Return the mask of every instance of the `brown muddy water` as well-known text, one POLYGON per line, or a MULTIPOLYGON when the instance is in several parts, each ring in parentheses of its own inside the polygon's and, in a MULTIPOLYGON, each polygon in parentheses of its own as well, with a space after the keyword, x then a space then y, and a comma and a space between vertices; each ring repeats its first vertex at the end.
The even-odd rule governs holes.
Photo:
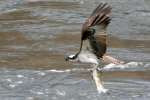
POLYGON ((0 0, 0 100, 149 100, 150 96, 150 0, 0 0), (103 73, 104 86, 109 90, 109 94, 98 94, 94 83, 92 80, 91 75, 87 69, 87 65, 75 63, 65 62, 64 55, 77 52, 80 45, 80 32, 82 24, 86 18, 90 15, 91 11, 101 2, 108 2, 112 7, 112 21, 108 28, 108 41, 109 45, 107 50, 108 54, 121 59, 127 62, 125 65, 113 65, 113 68, 109 70, 112 65, 106 65, 106 69, 103 73))

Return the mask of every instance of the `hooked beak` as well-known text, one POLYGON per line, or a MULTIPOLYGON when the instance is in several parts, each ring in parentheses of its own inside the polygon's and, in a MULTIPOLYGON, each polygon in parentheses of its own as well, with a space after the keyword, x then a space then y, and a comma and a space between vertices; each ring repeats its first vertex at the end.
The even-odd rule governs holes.
POLYGON ((63 57, 65 58, 65 61, 68 61, 69 60, 68 56, 63 57))

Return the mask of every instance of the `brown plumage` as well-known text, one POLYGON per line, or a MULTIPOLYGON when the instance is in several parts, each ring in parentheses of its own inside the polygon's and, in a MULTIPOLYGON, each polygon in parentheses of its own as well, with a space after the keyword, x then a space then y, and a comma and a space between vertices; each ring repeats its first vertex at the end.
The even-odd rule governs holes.
MULTIPOLYGON (((121 64, 122 62, 110 56, 105 54, 106 52, 106 29, 108 25, 110 22, 111 7, 106 3, 101 3, 92 13, 90 17, 86 20, 84 24, 83 23, 81 38, 81 44, 79 52, 74 55, 70 55, 66 57, 66 61, 77 61, 83 63, 88 63, 93 65, 92 72, 93 78, 96 84, 97 89, 99 93, 103 92, 104 93, 108 92, 106 91, 108 90, 104 88, 101 80, 98 73, 98 69, 99 65, 101 62, 102 61, 108 63, 121 64), (99 61, 100 58, 101 61, 99 61), (99 29, 96 29, 97 28, 99 29)), ((101 67, 102 69, 102 66, 101 67)))
POLYGON ((87 19, 83 25, 82 29, 81 44, 80 50, 82 49, 82 45, 85 40, 89 39, 91 47, 92 47, 93 51, 96 55, 99 58, 103 58, 101 57, 105 54, 106 50, 106 29, 109 23, 110 23, 111 7, 106 3, 101 3, 92 13, 90 17, 87 19), (96 32, 95 26, 97 26, 99 28, 99 32, 96 32))

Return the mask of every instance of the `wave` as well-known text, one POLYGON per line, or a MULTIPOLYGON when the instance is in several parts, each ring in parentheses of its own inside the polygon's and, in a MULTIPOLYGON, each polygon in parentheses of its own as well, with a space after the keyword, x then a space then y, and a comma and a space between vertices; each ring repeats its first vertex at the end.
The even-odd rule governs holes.
MULTIPOLYGON (((147 70, 148 67, 150 70, 150 63, 145 64, 142 62, 127 62, 129 63, 121 64, 115 64, 111 63, 103 66, 105 67, 102 68, 103 71, 140 71, 147 70)), ((60 70, 55 69, 47 70, 47 72, 64 73, 71 72, 77 72, 75 71, 82 72, 88 72, 92 71, 92 68, 83 68, 79 67, 81 68, 74 68, 70 69, 60 70)))

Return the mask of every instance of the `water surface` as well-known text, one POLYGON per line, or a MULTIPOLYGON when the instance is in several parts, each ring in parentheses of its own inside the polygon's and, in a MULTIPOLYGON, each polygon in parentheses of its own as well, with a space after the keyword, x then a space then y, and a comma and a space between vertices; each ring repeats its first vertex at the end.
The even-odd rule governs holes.
POLYGON ((47 0, 1 0, 0 3, 0 99, 7 100, 79 100, 142 100, 149 100, 150 96, 150 44, 150 4, 149 0, 117 0, 115 1, 109 0, 47 0), (98 94, 94 83, 92 80, 91 74, 88 70, 89 65, 86 65, 77 63, 65 62, 64 55, 74 53, 78 51, 80 44, 80 36, 82 24, 92 11, 100 2, 108 2, 112 7, 112 20, 108 28, 108 46, 107 53, 115 57, 123 60, 128 63, 124 65, 107 65, 102 77, 103 77, 105 87, 109 90, 109 94, 98 94), (113 66, 114 68, 108 69, 113 66))

